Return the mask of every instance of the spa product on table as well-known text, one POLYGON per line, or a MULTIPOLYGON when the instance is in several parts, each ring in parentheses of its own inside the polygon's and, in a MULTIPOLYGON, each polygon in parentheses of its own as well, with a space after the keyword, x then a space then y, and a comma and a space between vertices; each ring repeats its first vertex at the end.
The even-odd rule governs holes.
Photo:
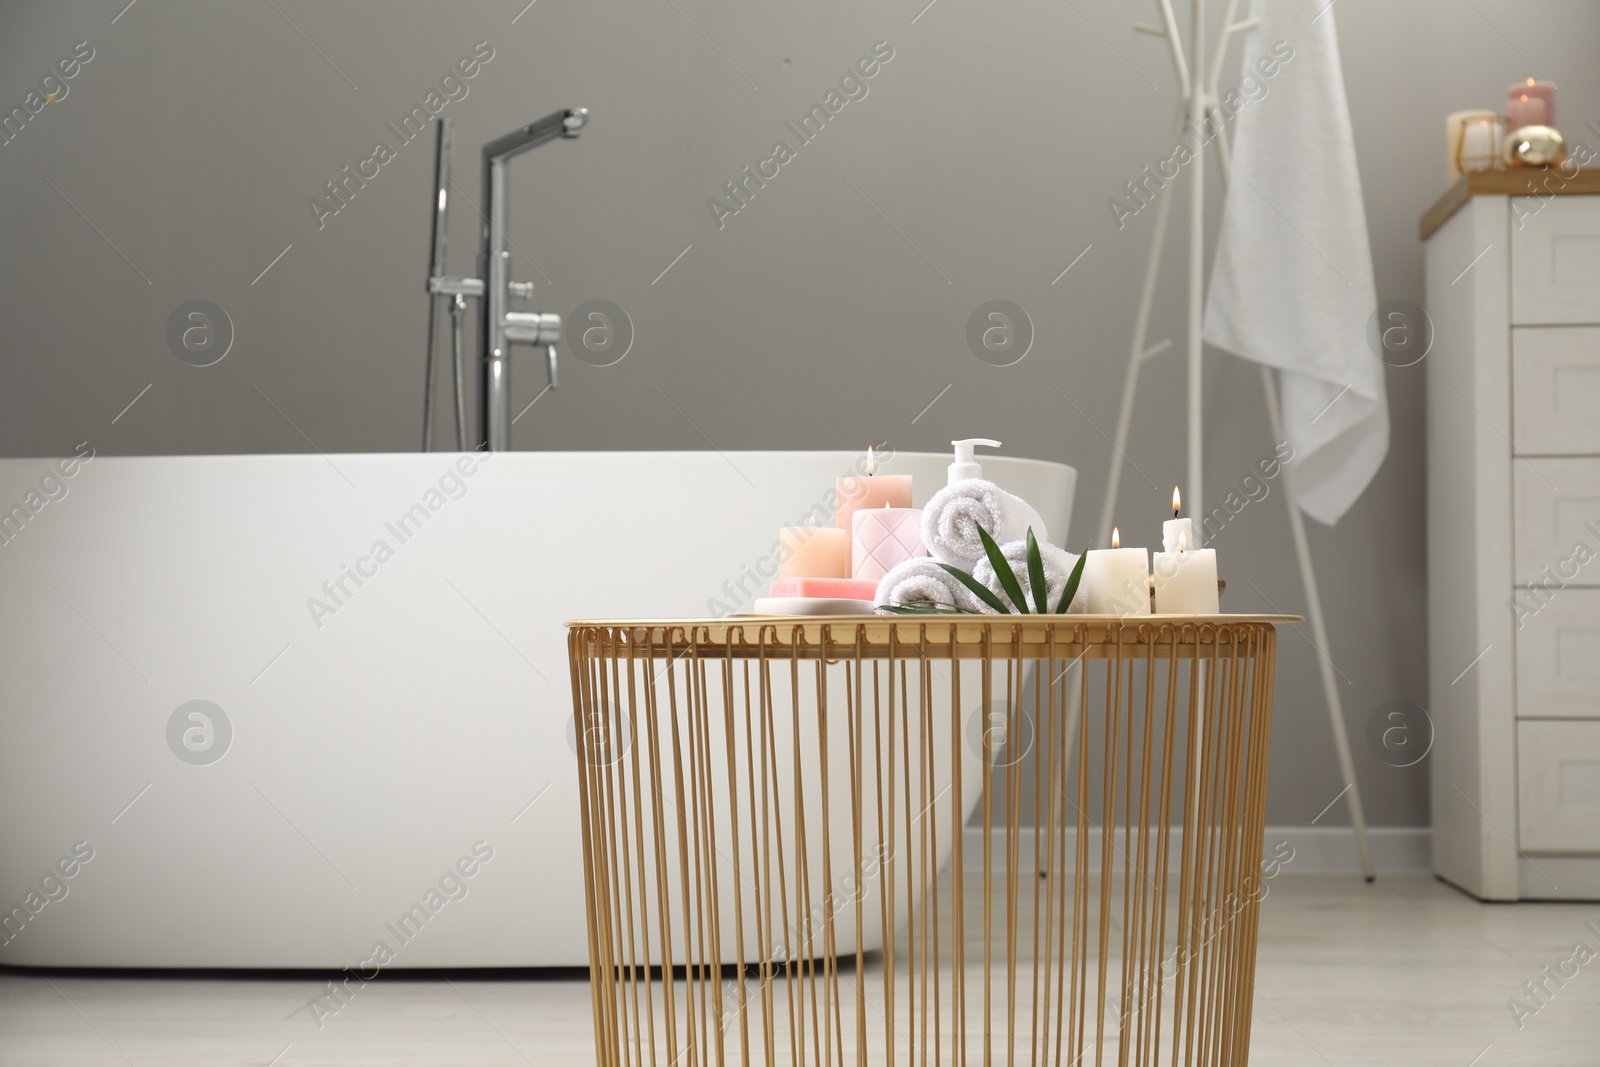
POLYGON ((883 506, 879 508, 859 508, 853 513, 851 548, 853 576, 858 579, 876 580, 882 578, 895 566, 904 561, 928 555, 921 531, 923 513, 920 509, 883 506))
MULTIPOLYGON (((1052 612, 1059 602, 1073 571, 1081 557, 1051 544, 1041 542, 1038 547, 1046 592, 1045 603, 1052 612)), ((1001 553, 1010 565, 1009 569, 1020 587, 1027 602, 1034 603, 1034 594, 1030 573, 1027 540, 1018 540, 1000 546, 1001 553)), ((991 561, 986 556, 974 566, 973 577, 996 595, 1004 598, 1008 594, 991 561)), ((1068 613, 1078 614, 1086 611, 1087 597, 1080 588, 1068 608, 1068 613)))
POLYGON ((981 613, 985 610, 981 600, 938 562, 927 557, 903 562, 891 570, 880 582, 875 604, 880 609, 910 604, 946 604, 962 612, 981 613))
POLYGON ((1163 551, 1154 555, 1155 611, 1160 614, 1216 614, 1220 611, 1215 550, 1195 548, 1192 519, 1178 517, 1181 499, 1176 487, 1173 496, 1174 518, 1163 523, 1163 551))
POLYGON ((920 535, 922 511, 911 507, 912 477, 908 475, 877 475, 875 449, 868 447, 866 474, 847 476, 836 481, 837 507, 834 527, 801 526, 780 528, 778 565, 779 577, 771 582, 770 596, 758 601, 758 612, 777 614, 830 614, 870 612, 882 577, 898 563, 928 554, 920 535))
POLYGON ((873 447, 868 446, 867 475, 852 475, 836 479, 837 504, 835 526, 848 534, 852 529, 852 518, 857 509, 910 509, 912 505, 913 477, 909 475, 876 475, 876 458, 873 447))
MULTIPOLYGON (((1049 543, 1043 520, 1030 504, 985 478, 974 456, 974 446, 999 444, 982 438, 952 441, 955 451, 945 485, 922 510, 910 507, 911 477, 870 475, 839 480, 839 518, 834 527, 800 526, 780 530, 779 577, 771 583, 770 596, 756 602, 759 613, 820 615, 856 613, 873 609, 890 614, 980 614, 1215 615, 1219 610, 1216 552, 1198 546, 1192 519, 1181 517, 1179 490, 1173 490, 1173 518, 1163 524, 1163 551, 1155 554, 1155 581, 1146 548, 1120 548, 1120 530, 1112 530, 1112 548, 1076 555, 1049 543)), ((867 469, 876 467, 870 448, 867 469)))
POLYGON ((849 534, 842 529, 811 526, 782 527, 779 532, 780 555, 779 560, 779 578, 851 578, 849 534))
POLYGON ((867 579, 798 577, 776 579, 771 583, 770 594, 772 598, 821 598, 826 599, 875 600, 880 581, 867 579))
POLYGON ((1112 534, 1112 548, 1088 551, 1083 583, 1085 592, 1087 612, 1091 614, 1132 615, 1147 615, 1151 613, 1149 590, 1149 570, 1147 550, 1143 548, 1120 548, 1120 531, 1114 527, 1112 534))
POLYGON ((999 444, 985 439, 954 440, 955 459, 948 469, 947 486, 936 494, 924 509, 922 535, 931 555, 940 561, 969 572, 985 554, 978 532, 980 528, 1001 544, 1022 540, 1030 528, 1040 543, 1048 542, 1048 533, 1042 518, 1030 504, 980 476, 982 470, 974 460, 973 446, 999 444))

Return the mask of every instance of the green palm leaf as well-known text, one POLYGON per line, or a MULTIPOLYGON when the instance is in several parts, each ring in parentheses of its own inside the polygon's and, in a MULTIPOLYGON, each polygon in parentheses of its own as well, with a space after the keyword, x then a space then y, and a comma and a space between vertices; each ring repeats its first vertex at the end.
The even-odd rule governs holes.
POLYGON ((1036 612, 1040 614, 1048 613, 1048 593, 1040 549, 1030 526, 1026 534, 1027 562, 1028 574, 1036 612))
POLYGON ((1080 583, 1087 557, 1087 549, 1081 554, 1069 577, 1055 612, 1059 614, 1065 614, 1074 599, 1080 583))
POLYGON ((953 604, 929 600, 907 601, 900 605, 885 605, 879 609, 889 613, 904 615, 955 615, 978 614, 970 609, 953 604))
POLYGON ((988 559, 996 573, 997 579, 1020 613, 1028 613, 1029 609, 1026 598, 1008 562, 1005 558, 998 545, 985 529, 976 527, 988 559))
POLYGON ((992 592, 969 574, 956 567, 948 564, 940 563, 940 567, 950 574, 984 603, 1000 614, 1012 614, 1011 610, 992 592))

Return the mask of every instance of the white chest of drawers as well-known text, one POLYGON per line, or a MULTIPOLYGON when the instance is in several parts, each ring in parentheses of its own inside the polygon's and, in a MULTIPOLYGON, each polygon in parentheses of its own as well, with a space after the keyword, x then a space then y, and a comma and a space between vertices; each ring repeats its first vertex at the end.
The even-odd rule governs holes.
POLYGON ((1427 241, 1427 308, 1435 328, 1434 346, 1426 360, 1431 713, 1435 729, 1431 784, 1435 871, 1482 899, 1600 899, 1600 195, 1472 196, 1427 241))

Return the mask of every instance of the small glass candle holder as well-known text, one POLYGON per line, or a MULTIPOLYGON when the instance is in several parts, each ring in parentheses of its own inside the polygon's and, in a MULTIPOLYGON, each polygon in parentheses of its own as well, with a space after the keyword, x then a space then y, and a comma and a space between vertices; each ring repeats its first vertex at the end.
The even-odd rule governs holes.
POLYGON ((1506 130, 1504 117, 1487 112, 1466 117, 1460 124, 1460 134, 1452 148, 1452 159, 1455 173, 1464 174, 1472 171, 1496 169, 1503 167, 1502 147, 1506 130))

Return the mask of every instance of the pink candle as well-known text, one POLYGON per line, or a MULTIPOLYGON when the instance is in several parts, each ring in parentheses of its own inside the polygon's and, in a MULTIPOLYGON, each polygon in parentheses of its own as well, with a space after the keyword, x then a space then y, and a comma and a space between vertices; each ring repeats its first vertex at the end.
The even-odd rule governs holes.
POLYGON ((910 508, 912 504, 912 477, 908 475, 875 475, 876 461, 873 448, 868 446, 865 476, 847 476, 836 480, 836 526, 848 534, 852 527, 851 517, 856 510, 862 508, 910 508))
POLYGON ((929 555, 921 537, 922 510, 906 507, 862 507, 855 510, 852 517, 852 542, 851 553, 854 578, 880 580, 896 565, 908 559, 929 555))
POLYGON ((1509 86, 1506 112, 1508 130, 1527 125, 1555 126, 1555 85, 1550 82, 1540 82, 1529 76, 1525 82, 1509 86))
POLYGON ((836 512, 836 526, 843 531, 851 531, 853 514, 859 509, 910 509, 912 501, 912 475, 867 475, 841 478, 837 480, 836 488, 839 500, 836 512))

